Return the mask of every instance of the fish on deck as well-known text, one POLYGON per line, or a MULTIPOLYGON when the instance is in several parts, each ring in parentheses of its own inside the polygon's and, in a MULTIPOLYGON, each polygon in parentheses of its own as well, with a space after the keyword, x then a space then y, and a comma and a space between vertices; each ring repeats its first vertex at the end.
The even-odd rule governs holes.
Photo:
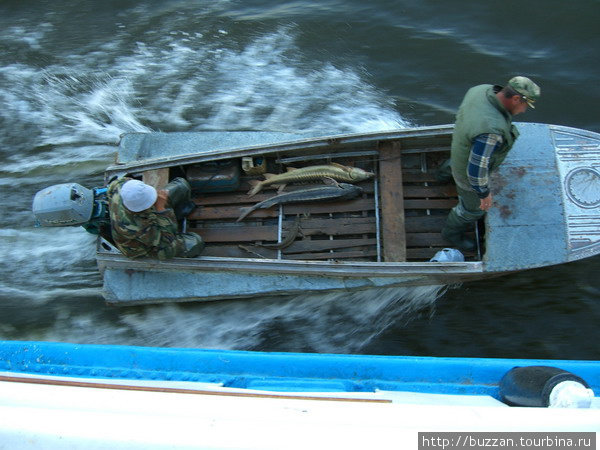
POLYGON ((374 176, 374 174, 366 171, 357 167, 350 167, 335 163, 323 165, 310 166, 298 169, 292 168, 288 168, 287 172, 281 174, 275 175, 267 173, 263 175, 267 179, 263 181, 253 180, 250 182, 253 186, 247 195, 252 196, 258 193, 265 187, 271 185, 277 185, 282 189, 287 184, 294 182, 302 182, 318 180, 325 178, 331 178, 340 182, 351 183, 355 183, 366 180, 374 176))
POLYGON ((281 242, 270 244, 255 244, 261 247, 280 250, 286 248, 292 244, 295 240, 298 235, 301 234, 300 225, 301 219, 299 214, 295 220, 285 238, 281 242))
POLYGON ((256 210, 269 208, 275 205, 299 202, 328 201, 339 200, 348 200, 356 197, 363 192, 362 188, 348 183, 336 183, 333 185, 327 185, 280 194, 258 203, 250 207, 240 208, 241 214, 237 221, 238 222, 244 219, 247 215, 256 210))

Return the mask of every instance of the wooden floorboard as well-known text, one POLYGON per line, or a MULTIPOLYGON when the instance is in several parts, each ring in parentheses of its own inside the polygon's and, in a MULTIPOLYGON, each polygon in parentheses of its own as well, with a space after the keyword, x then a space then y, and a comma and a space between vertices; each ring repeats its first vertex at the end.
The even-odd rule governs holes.
POLYGON ((353 247, 376 246, 376 238, 370 239, 344 239, 328 240, 330 239, 322 240, 299 240, 283 250, 284 255, 285 254, 315 252, 320 252, 326 250, 330 250, 353 247))
POLYGON ((404 198, 443 198, 456 197, 457 195, 455 186, 451 185, 439 185, 435 186, 404 186, 404 198))
POLYGON ((197 227, 189 228, 189 231, 199 234, 206 243, 219 242, 242 242, 265 241, 276 241, 278 234, 278 227, 274 225, 270 226, 265 226, 225 227, 218 228, 206 227, 197 227))
MULTIPOLYGON (((363 195, 359 198, 344 202, 300 203, 283 205, 282 232, 278 231, 279 206, 254 211, 240 222, 235 222, 241 213, 241 208, 252 206, 279 194, 275 189, 265 189, 251 198, 247 195, 250 185, 246 176, 236 192, 195 194, 193 200, 198 206, 188 217, 188 230, 200 234, 208 245, 203 255, 210 256, 257 258, 278 258, 300 260, 377 260, 377 230, 373 181, 362 182, 363 195), (298 235, 292 244, 281 250, 259 246, 277 243, 279 233, 284 240, 296 223, 296 219, 300 221, 298 235)), ((440 235, 449 210, 457 204, 455 185, 438 183, 433 172, 422 172, 418 167, 418 160, 412 159, 408 162, 409 168, 400 168, 399 150, 388 145, 381 148, 380 163, 380 206, 387 214, 381 216, 383 257, 387 261, 427 261, 438 251, 450 245, 440 235), (394 217, 391 224, 387 217, 394 217)), ((285 192, 309 188, 316 184, 286 186, 285 192)))
POLYGON ((371 258, 377 255, 376 250, 372 250, 366 251, 356 250, 358 251, 344 251, 332 252, 316 253, 310 252, 312 253, 299 254, 287 255, 285 259, 302 260, 316 260, 339 259, 348 259, 371 258))
POLYGON ((421 216, 406 216, 405 221, 406 231, 415 233, 420 232, 441 232, 446 220, 446 215, 423 215, 421 216))

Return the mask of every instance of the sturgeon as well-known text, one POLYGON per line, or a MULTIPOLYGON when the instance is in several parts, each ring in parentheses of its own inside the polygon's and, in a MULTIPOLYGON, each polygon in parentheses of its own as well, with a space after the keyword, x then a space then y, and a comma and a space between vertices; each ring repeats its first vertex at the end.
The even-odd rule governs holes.
POLYGON ((354 183, 369 179, 375 174, 356 167, 349 167, 336 163, 332 163, 327 165, 322 165, 310 166, 298 169, 292 168, 288 168, 287 172, 277 175, 266 173, 264 175, 267 180, 261 181, 254 180, 250 183, 254 185, 247 195, 253 196, 262 190, 264 186, 275 185, 279 185, 283 188, 286 184, 294 182, 312 181, 327 178, 331 178, 337 181, 348 183, 354 183))
POLYGON ((241 214, 237 221, 238 222, 242 220, 250 213, 258 209, 266 209, 275 205, 299 202, 332 201, 335 200, 348 200, 356 197, 363 192, 362 188, 348 183, 334 183, 336 185, 322 186, 280 194, 265 200, 249 207, 240 208, 241 214))
POLYGON ((288 232, 286 236, 281 242, 270 244, 255 244, 261 247, 273 249, 282 249, 286 248, 292 244, 300 233, 300 215, 297 215, 295 220, 288 232))

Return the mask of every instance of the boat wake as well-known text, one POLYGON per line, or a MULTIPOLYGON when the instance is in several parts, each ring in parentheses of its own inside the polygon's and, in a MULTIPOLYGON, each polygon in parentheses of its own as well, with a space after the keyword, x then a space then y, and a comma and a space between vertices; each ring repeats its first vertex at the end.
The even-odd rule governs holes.
POLYGON ((149 306, 134 311, 130 309, 120 317, 136 345, 272 351, 334 353, 359 353, 371 343, 373 339, 390 328, 411 320, 417 313, 432 307, 444 290, 444 286, 421 286, 415 287, 380 288, 350 293, 336 293, 217 302, 202 304, 180 304, 149 306))
POLYGON ((442 287, 405 288, 363 292, 201 304, 183 304, 116 309, 102 306, 101 281, 94 260, 94 237, 77 228, 34 229, 30 203, 36 191, 49 185, 72 180, 93 187, 102 179, 101 171, 113 161, 114 146, 123 132, 229 130, 291 131, 332 134, 387 130, 409 126, 386 94, 369 84, 367 73, 334 58, 315 59, 304 54, 298 42, 301 33, 292 25, 261 28, 249 35, 237 32, 236 21, 202 10, 204 20, 157 9, 157 20, 170 30, 158 34, 144 9, 131 11, 131 25, 135 23, 138 30, 135 43, 123 25, 116 34, 98 35, 90 47, 61 50, 51 47, 52 39, 60 35, 60 23, 27 21, 0 34, 0 42, 39 56, 33 59, 0 60, 0 96, 4 101, 0 116, 6 132, 0 136, 0 181, 6 201, 0 207, 0 256, 4 264, 0 272, 0 338, 52 340, 70 342, 295 351, 339 352, 358 351, 389 326, 434 303, 442 287))
POLYGON ((84 291, 90 294, 100 294, 101 281, 95 262, 95 237, 81 229, 75 228, 42 228, 38 229, 0 229, 0 261, 9 262, 2 270, 2 282, 0 286, 0 297, 4 306, 8 303, 19 304, 23 307, 40 306, 50 301, 74 295, 81 296, 84 291))

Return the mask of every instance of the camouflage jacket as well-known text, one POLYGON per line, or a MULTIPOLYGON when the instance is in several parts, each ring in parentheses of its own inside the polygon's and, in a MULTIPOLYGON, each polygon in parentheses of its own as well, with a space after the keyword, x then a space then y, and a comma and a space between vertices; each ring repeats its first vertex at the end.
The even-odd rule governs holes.
POLYGON ((116 245, 124 255, 131 258, 146 257, 157 258, 161 260, 174 257, 178 253, 178 248, 181 244, 177 234, 177 221, 173 210, 168 208, 158 213, 154 206, 146 210, 136 213, 129 210, 124 206, 120 194, 122 185, 132 178, 123 177, 112 182, 109 186, 107 194, 109 202, 110 219, 113 239, 116 245))

